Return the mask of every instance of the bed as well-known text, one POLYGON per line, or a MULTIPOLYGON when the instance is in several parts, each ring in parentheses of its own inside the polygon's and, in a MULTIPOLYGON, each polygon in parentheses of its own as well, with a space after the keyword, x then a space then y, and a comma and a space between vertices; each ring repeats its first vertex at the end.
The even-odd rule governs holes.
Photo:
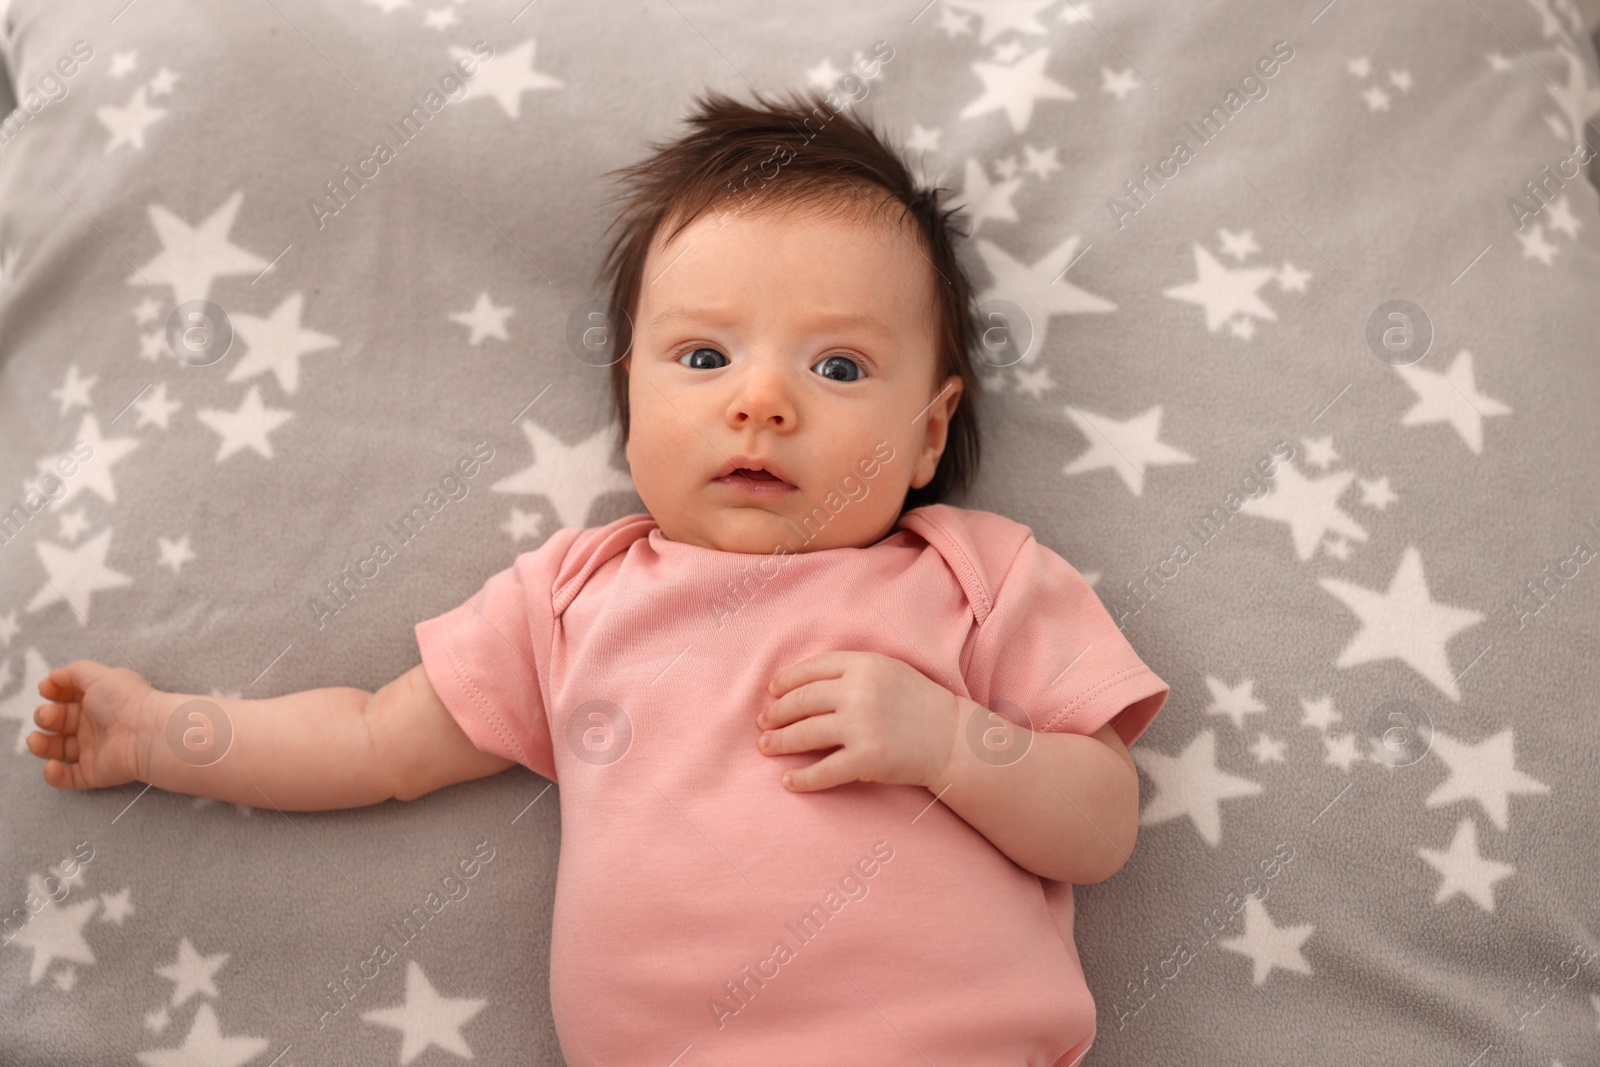
POLYGON ((523 767, 414 800, 343 812, 285 814, 129 786, 85 795, 51 791, 23 744, 44 672, 76 657, 136 668, 163 690, 257 698, 333 684, 376 688, 418 662, 412 625, 451 608, 561 526, 596 526, 641 509, 608 425, 605 377, 575 340, 595 306, 606 172, 673 131, 695 92, 806 87, 847 94, 968 210, 964 257, 1000 341, 981 366, 984 470, 963 505, 1011 515, 1084 572, 1141 656, 1173 687, 1168 705, 1131 750, 1141 773, 1141 829, 1133 859, 1109 882, 1077 888, 1077 941, 1098 1014, 1088 1065, 1271 1063, 1600 1064, 1599 806, 1600 303, 1600 72, 1586 14, 1564 0, 1157 4, 1142 0, 776 5, 266 0, 235 5, 11 2, 2 19, 11 110, 0 129, 0 720, 7 728, 0 819, 0 1063, 38 1065, 562 1064, 548 1001, 549 930, 560 836, 560 790, 523 767), (372 946, 419 913, 400 959, 374 968, 372 946), (440 887, 465 862, 477 872, 456 895, 440 887), (450 477, 487 450, 478 478, 450 477))

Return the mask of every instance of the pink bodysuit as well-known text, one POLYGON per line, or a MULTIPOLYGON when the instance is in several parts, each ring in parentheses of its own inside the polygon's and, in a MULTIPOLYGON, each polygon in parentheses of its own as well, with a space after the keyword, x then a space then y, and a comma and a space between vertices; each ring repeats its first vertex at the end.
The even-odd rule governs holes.
POLYGON ((1095 1009, 1073 943, 1073 888, 1023 870, 924 787, 855 782, 808 794, 782 788, 781 772, 815 763, 824 751, 766 757, 757 750, 755 716, 770 700, 766 685, 781 670, 826 650, 874 651, 903 660, 931 679, 1032 730, 1092 733, 1108 721, 1132 745, 1163 706, 1169 687, 1140 660, 1080 573, 1020 524, 997 514, 937 504, 912 509, 875 545, 776 554, 724 552, 666 539, 649 514, 630 515, 595 529, 562 528, 493 577, 466 603, 414 627, 424 667, 441 700, 477 748, 509 758, 558 783, 562 826, 550 961, 553 1019, 569 1067, 946 1064, 1069 1067, 1095 1037, 1095 1009))

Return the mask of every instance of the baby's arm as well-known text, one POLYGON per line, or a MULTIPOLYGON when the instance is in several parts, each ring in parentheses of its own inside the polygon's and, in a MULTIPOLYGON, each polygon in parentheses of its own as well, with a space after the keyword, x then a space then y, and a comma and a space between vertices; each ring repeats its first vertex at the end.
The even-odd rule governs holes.
MULTIPOLYGON (((172 792, 206 796, 252 806, 301 811, 365 806, 393 798, 409 800, 453 783, 491 775, 512 765, 512 761, 476 749, 440 701, 420 663, 374 693, 351 687, 319 688, 268 699, 250 700, 168 693, 151 688, 137 672, 78 659, 52 671, 38 686, 47 703, 35 711, 37 730, 26 738, 30 752, 46 761, 42 772, 48 785, 66 789, 91 789, 142 781, 172 792), (232 731, 232 741, 222 758, 203 766, 197 757, 184 758, 168 739, 168 723, 174 711, 190 701, 203 701, 220 709, 232 731)), ((217 730, 215 710, 200 718, 184 716, 183 728, 217 730)))

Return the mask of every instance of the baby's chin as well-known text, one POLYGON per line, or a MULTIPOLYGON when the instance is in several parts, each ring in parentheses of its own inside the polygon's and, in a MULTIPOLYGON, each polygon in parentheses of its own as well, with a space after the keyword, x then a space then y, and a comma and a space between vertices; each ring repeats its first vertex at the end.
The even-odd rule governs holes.
POLYGON ((817 549, 824 538, 813 535, 807 540, 810 531, 777 507, 752 503, 740 506, 716 506, 693 523, 678 525, 657 521, 667 539, 697 544, 720 551, 751 554, 796 553, 817 549))

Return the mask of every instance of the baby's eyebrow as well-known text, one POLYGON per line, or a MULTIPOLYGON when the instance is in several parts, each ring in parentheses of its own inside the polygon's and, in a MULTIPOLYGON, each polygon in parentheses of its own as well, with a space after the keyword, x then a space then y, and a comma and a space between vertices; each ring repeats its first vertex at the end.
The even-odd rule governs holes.
MULTIPOLYGON (((886 342, 892 343, 897 339, 895 332, 879 320, 869 315, 853 313, 827 313, 814 316, 807 324, 818 331, 848 329, 857 329, 874 335, 886 342)), ((734 308, 675 308, 665 310, 650 320, 651 329, 658 329, 672 324, 703 323, 714 325, 729 325, 738 317, 734 308)))

